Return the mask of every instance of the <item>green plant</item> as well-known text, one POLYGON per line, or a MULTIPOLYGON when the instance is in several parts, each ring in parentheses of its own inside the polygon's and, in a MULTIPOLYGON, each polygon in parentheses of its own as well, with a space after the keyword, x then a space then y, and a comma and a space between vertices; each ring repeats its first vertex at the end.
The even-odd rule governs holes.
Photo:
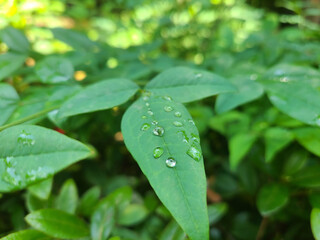
MULTIPOLYGON (((61 28, 50 29, 55 38, 73 49, 64 53, 44 55, 36 51, 22 32, 9 26, 1 31, 0 38, 10 50, 0 56, 0 108, 0 192, 4 193, 1 200, 0 215, 11 219, 5 223, 0 222, 0 231, 5 239, 186 239, 258 239, 319 239, 320 139, 320 89, 319 56, 311 53, 319 51, 319 43, 313 30, 307 29, 302 35, 299 29, 278 29, 278 18, 268 14, 259 31, 247 33, 247 39, 236 45, 236 39, 244 33, 234 27, 234 22, 225 21, 217 26, 218 37, 190 39, 195 28, 205 33, 206 27, 194 17, 198 5, 191 5, 189 10, 192 21, 187 29, 180 28, 177 40, 173 36, 178 27, 164 24, 161 28, 170 38, 159 43, 155 37, 154 42, 122 50, 91 39, 77 32, 61 28), (202 42, 206 48, 184 50, 179 47, 180 42, 202 42), (145 176, 140 174, 133 157, 145 176), (186 60, 195 57, 196 64, 186 60), (18 191, 26 188, 25 195, 18 191), (310 44, 303 44, 306 39, 310 40, 310 44), (26 223, 33 228, 27 230, 26 223)), ((179 9, 177 14, 184 16, 184 10, 179 9)))

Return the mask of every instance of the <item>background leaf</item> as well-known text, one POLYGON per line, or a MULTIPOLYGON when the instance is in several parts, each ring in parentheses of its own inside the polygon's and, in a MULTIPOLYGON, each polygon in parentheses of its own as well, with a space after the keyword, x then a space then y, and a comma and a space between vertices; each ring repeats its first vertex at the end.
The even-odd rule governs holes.
POLYGON ((86 146, 79 142, 69 138, 55 131, 36 126, 28 125, 20 125, 6 129, 0 132, 0 142, 3 142, 0 146, 0 174, 2 178, 0 182, 0 191, 4 192, 21 189, 31 184, 47 178, 57 172, 73 163, 85 158, 90 154, 90 150, 86 146))
POLYGON ((0 118, 0 125, 4 124, 6 122, 17 107, 18 105, 19 97, 16 91, 11 85, 7 84, 0 83, 0 113, 1 111, 0 118))
POLYGON ((320 238, 320 209, 318 208, 314 208, 313 210, 312 208, 311 217, 311 226, 312 232, 316 240, 319 240, 320 238))
POLYGON ((121 126, 126 146, 136 160, 160 199, 169 210, 174 217, 191 239, 208 239, 208 220, 205 197, 206 195, 206 183, 202 156, 199 141, 198 132, 189 113, 183 105, 176 102, 172 101, 170 97, 150 96, 144 96, 143 99, 139 99, 128 109, 123 117, 121 126))
POLYGON ((302 128, 296 129, 293 131, 298 142, 303 146, 309 151, 314 154, 318 156, 320 156, 320 130, 319 128, 305 127, 306 128, 302 128))
POLYGON ((36 230, 32 229, 26 229, 28 230, 19 231, 8 235, 0 239, 3 240, 49 240, 50 238, 44 234, 36 230))
POLYGON ((17 52, 26 53, 30 50, 30 44, 28 40, 22 32, 12 27, 8 27, 6 28, 1 30, 1 31, 0 35, 3 42, 5 42, 9 49, 17 52))
POLYGON ((65 181, 56 200, 55 205, 56 208, 60 210, 64 211, 71 214, 74 214, 77 207, 78 200, 78 196, 77 187, 73 179, 67 179, 69 180, 65 181))
POLYGON ((111 79, 96 83, 87 87, 74 96, 64 103, 59 111, 59 116, 60 118, 79 114, 83 113, 96 111, 111 108, 125 102, 138 90, 138 86, 130 80, 124 79, 111 79))
POLYGON ((8 53, 2 54, 0 56, 0 81, 7 77, 8 77, 11 75, 22 66, 26 58, 26 56, 16 53, 6 52, 8 53))
POLYGON ((43 209, 31 213, 26 216, 25 219, 32 227, 40 231, 45 233, 50 236, 57 238, 70 239, 75 239, 83 237, 90 235, 89 234, 88 228, 85 222, 75 216, 59 210, 53 209, 43 209))
POLYGON ((167 95, 174 97, 174 100, 178 102, 189 102, 215 95, 220 93, 236 91, 236 88, 232 84, 222 77, 212 73, 206 71, 200 70, 184 67, 176 67, 165 70, 154 78, 146 85, 146 89, 155 93, 158 95, 167 95))

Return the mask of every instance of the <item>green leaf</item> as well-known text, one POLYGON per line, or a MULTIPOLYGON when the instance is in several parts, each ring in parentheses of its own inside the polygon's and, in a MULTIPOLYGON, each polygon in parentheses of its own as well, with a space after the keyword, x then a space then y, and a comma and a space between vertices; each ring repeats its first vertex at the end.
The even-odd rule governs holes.
POLYGON ((314 208, 313 210, 312 208, 311 217, 311 227, 313 235, 314 236, 316 240, 320 240, 320 209, 318 208, 314 208))
POLYGON ((47 129, 42 127, 29 125, 20 125, 6 129, 0 132, 0 160, 0 176, 2 176, 0 183, 0 192, 6 192, 21 189, 27 186, 49 177, 69 165, 87 157, 90 153, 89 148, 77 141, 69 138, 55 131, 47 129))
POLYGON ((59 210, 53 209, 41 209, 43 210, 36 211, 29 214, 24 219, 34 228, 48 235, 56 238, 73 239, 89 236, 89 231, 87 226, 85 222, 77 217, 68 213, 59 210))
POLYGON ((118 217, 118 221, 117 223, 124 226, 130 226, 138 224, 146 218, 148 214, 148 210, 143 205, 137 204, 132 204, 130 205, 129 205, 125 208, 121 210, 118 217))
POLYGON ((273 184, 269 184, 262 187, 259 192, 257 198, 257 206, 260 213, 264 216, 269 216, 275 213, 285 206, 289 200, 289 189, 285 186, 274 183, 273 184))
POLYGON ((8 27, 2 30, 1 31, 1 38, 2 40, 9 48, 11 50, 23 53, 27 53, 30 49, 30 45, 28 40, 24 34, 20 31, 12 27, 8 27))
POLYGON ((320 130, 319 128, 305 127, 306 128, 301 128, 293 130, 293 132, 298 142, 305 148, 312 153, 318 156, 320 156, 320 130))
POLYGON ((264 92, 262 86, 257 82, 250 80, 250 78, 246 77, 235 77, 229 80, 237 87, 237 91, 228 93, 223 93, 218 96, 216 101, 215 108, 216 112, 219 114, 233 109, 239 106, 254 100, 262 96, 263 92, 264 92))
POLYGON ((159 95, 168 95, 173 96, 175 101, 180 102, 189 102, 201 99, 221 93, 236 91, 236 88, 232 84, 222 77, 206 71, 193 69, 186 67, 175 67, 167 70, 161 73, 154 78, 146 85, 146 89, 159 95))
POLYGON ((65 181, 56 200, 55 204, 55 208, 72 214, 76 212, 75 211, 77 207, 78 200, 78 196, 77 187, 73 179, 67 179, 69 180, 65 181))
POLYGON ((91 217, 91 223, 90 228, 91 236, 93 240, 107 240, 115 224, 115 207, 114 203, 111 202, 113 201, 105 201, 101 204, 99 204, 95 211, 93 213, 91 217))
POLYGON ((297 150, 299 151, 294 151, 290 153, 286 159, 283 169, 283 174, 289 176, 297 172, 302 168, 304 167, 308 160, 309 155, 307 151, 301 150, 297 150))
POLYGON ((72 78, 74 73, 74 69, 72 63, 67 59, 62 57, 56 56, 49 56, 42 60, 36 65, 35 70, 36 73, 42 82, 48 84, 52 84, 63 83, 68 81, 72 78))
POLYGON ((297 82, 281 82, 261 81, 263 84, 265 89, 272 104, 284 113, 305 123, 312 125, 320 125, 320 92, 315 88, 305 83, 297 82))
POLYGON ((225 203, 216 203, 208 206, 208 211, 209 221, 210 225, 213 224, 217 223, 226 213, 228 209, 228 205, 225 203))
POLYGON ((7 52, 8 53, 2 54, 0 56, 0 81, 7 77, 11 76, 14 72, 22 66, 26 58, 26 56, 20 54, 7 52))
POLYGON ((249 151, 254 143, 256 139, 256 136, 252 134, 246 133, 241 133, 232 137, 229 142, 230 160, 230 167, 232 171, 235 171, 237 167, 241 161, 249 151))
POLYGON ((286 129, 277 127, 272 127, 274 128, 269 128, 265 131, 264 136, 266 150, 265 153, 266 162, 271 162, 273 157, 290 143, 292 142, 294 137, 292 133, 286 129))
POLYGON ((93 212, 95 207, 98 202, 101 192, 100 188, 98 186, 94 186, 96 187, 93 187, 84 193, 85 194, 81 197, 78 208, 78 212, 85 216, 91 216, 91 215, 93 212))
POLYGON ((18 105, 19 97, 16 91, 11 85, 7 84, 0 83, 0 113, 1 111, 0 118, 0 125, 4 124, 6 122, 17 107, 18 105))
POLYGON ((161 234, 159 238, 159 240, 182 240, 186 239, 186 235, 181 228, 177 223, 175 220, 173 220, 169 222, 169 223, 165 228, 161 234))
POLYGON ((6 236, 0 239, 3 240, 49 240, 50 238, 44 234, 36 230, 32 229, 26 229, 28 230, 24 230, 13 233, 6 236))
POLYGON ((125 143, 128 149, 136 160, 144 174, 145 174, 157 195, 191 239, 199 239, 203 240, 208 239, 208 219, 206 201, 206 180, 198 133, 193 121, 187 110, 182 104, 172 101, 170 97, 151 96, 145 96, 134 103, 125 113, 122 120, 121 127, 125 143))
POLYGON ((320 165, 316 165, 314 166, 310 166, 303 168, 298 172, 294 174, 290 177, 290 179, 292 182, 292 183, 301 187, 314 188, 320 187, 320 165))
POLYGON ((97 46, 97 44, 93 42, 85 35, 69 29, 61 28, 53 28, 51 30, 55 38, 69 45, 75 49, 86 51, 92 51, 95 46, 97 46))
POLYGON ((138 90, 138 86, 130 80, 124 79, 110 79, 93 84, 87 87, 74 96, 64 103, 59 111, 59 118, 75 115, 83 113, 92 112, 101 110, 108 109, 121 104, 125 102, 138 90))
POLYGON ((49 178, 47 179, 42 181, 38 183, 31 185, 28 189, 33 195, 39 198, 44 200, 48 199, 52 188, 53 178, 49 178))
POLYGON ((33 212, 44 208, 47 208, 48 204, 49 203, 45 200, 40 199, 32 194, 30 191, 28 191, 26 197, 26 206, 29 212, 33 212))
POLYGON ((318 192, 310 192, 308 198, 309 196, 309 201, 312 207, 315 208, 320 208, 320 193, 318 192))

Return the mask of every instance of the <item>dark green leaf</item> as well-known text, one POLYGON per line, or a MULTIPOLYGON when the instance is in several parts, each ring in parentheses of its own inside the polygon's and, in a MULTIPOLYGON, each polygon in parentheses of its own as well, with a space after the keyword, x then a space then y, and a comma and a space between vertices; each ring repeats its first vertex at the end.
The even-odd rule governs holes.
POLYGON ((92 213, 98 202, 100 195, 101 190, 100 189, 97 185, 96 187, 93 187, 84 193, 85 194, 81 197, 78 208, 78 212, 79 212, 85 216, 91 216, 92 213))
POLYGON ((50 236, 57 238, 70 239, 74 239, 84 237, 89 235, 89 231, 87 226, 85 222, 75 216, 65 212, 59 210, 53 209, 41 209, 43 210, 36 211, 29 214, 25 217, 27 223, 37 230, 41 231, 50 236))
POLYGON ((0 81, 7 77, 11 76, 14 72, 22 66, 26 58, 26 56, 20 54, 7 52, 8 53, 2 54, 0 56, 0 81))
POLYGON ((0 239, 3 240, 49 240, 50 238, 44 234, 36 230, 32 229, 29 229, 25 230, 13 233, 6 236, 0 239))
POLYGON ((320 187, 320 166, 318 165, 314 165, 316 166, 310 166, 303 168, 298 172, 291 176, 290 179, 292 182, 292 183, 302 187, 312 188, 315 187, 320 187))
POLYGON ((310 218, 311 223, 311 227, 313 235, 315 238, 315 240, 320 240, 320 209, 318 208, 313 208, 311 214, 311 220, 310 218))
POLYGON ((43 83, 52 84, 63 83, 68 81, 72 78, 74 73, 74 69, 72 64, 68 59, 61 57, 53 56, 51 56, 46 58, 40 62, 36 64, 35 71, 36 73, 43 83))
POLYGON ((2 30, 1 31, 1 38, 2 40, 10 49, 11 50, 23 53, 27 53, 30 49, 30 45, 28 40, 24 34, 20 31, 12 27, 8 27, 2 30))
POLYGON ((147 216, 148 214, 148 210, 142 205, 136 204, 133 204, 129 205, 120 211, 118 218, 118 224, 126 226, 131 226, 139 223, 144 220, 147 216))
POLYGON ((123 133, 125 144, 137 162, 158 196, 174 217, 191 239, 199 239, 203 240, 208 239, 208 219, 206 203, 206 181, 199 139, 198 132, 188 111, 182 104, 172 101, 170 97, 150 96, 145 96, 137 101, 128 109, 123 117, 121 127, 123 133))
POLYGON ((12 86, 8 84, 4 84, 0 83, 0 113, 1 111, 0 118, 0 125, 4 124, 6 122, 17 107, 18 101, 19 101, 19 97, 16 91, 12 86))
POLYGON ((269 216, 275 213, 285 206, 289 200, 289 191, 287 187, 274 183, 273 184, 269 184, 262 187, 259 192, 257 198, 257 206, 260 213, 264 216, 269 216))
POLYGON ((138 89, 137 85, 131 81, 126 79, 111 79, 96 83, 84 89, 64 103, 59 111, 59 118, 90 112, 101 110, 108 109, 123 103, 127 101, 138 89))
POLYGON ((0 132, 0 160, 0 176, 2 176, 0 183, 0 191, 5 192, 23 188, 38 181, 45 179, 64 168, 88 156, 90 152, 89 148, 77 141, 69 138, 55 131, 36 126, 28 125, 18 125, 20 126, 11 127, 0 132))
POLYGON ((260 97, 263 93, 263 89, 261 85, 259 83, 249 79, 248 77, 235 77, 229 80, 237 87, 237 91, 229 93, 223 93, 218 96, 216 101, 215 108, 216 112, 219 114, 233 109, 243 104, 254 100, 260 97))
POLYGON ((314 154, 318 156, 320 156, 320 128, 304 127, 306 128, 302 128, 296 129, 293 131, 298 142, 303 146, 309 151, 314 154))
POLYGON ((48 199, 52 188, 53 178, 49 178, 47 179, 42 181, 38 183, 31 185, 28 189, 33 195, 41 199, 48 199))
POLYGON ((210 225, 213 224, 217 223, 223 216, 226 213, 228 209, 228 205, 225 203, 215 203, 217 204, 209 205, 208 207, 208 211, 209 221, 210 225))
POLYGON ((206 71, 200 70, 184 67, 175 67, 167 70, 161 73, 154 78, 146 85, 146 89, 155 93, 159 95, 165 95, 167 94, 173 97, 175 101, 180 102, 189 102, 201 99, 221 93, 236 91, 236 88, 232 84, 222 77, 206 71))
POLYGON ((73 179, 67 179, 69 180, 65 181, 56 200, 55 204, 55 208, 72 214, 76 212, 75 211, 77 207, 78 200, 78 196, 77 187, 73 179))

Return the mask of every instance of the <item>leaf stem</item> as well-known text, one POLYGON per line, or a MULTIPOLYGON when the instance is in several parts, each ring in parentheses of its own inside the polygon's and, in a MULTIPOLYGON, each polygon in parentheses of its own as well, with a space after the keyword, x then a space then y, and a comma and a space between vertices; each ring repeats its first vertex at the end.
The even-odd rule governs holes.
POLYGON ((51 107, 36 113, 23 118, 13 122, 7 124, 2 126, 0 126, 0 131, 1 131, 7 128, 24 123, 25 122, 39 117, 60 107, 61 106, 53 106, 51 107))

